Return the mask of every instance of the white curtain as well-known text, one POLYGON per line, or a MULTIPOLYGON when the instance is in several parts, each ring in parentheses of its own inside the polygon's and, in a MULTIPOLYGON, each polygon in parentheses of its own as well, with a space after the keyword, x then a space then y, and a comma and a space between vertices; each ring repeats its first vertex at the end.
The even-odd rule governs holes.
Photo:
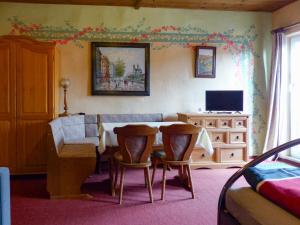
POLYGON ((273 34, 271 68, 270 81, 268 101, 269 110, 267 126, 267 130, 263 153, 289 140, 289 134, 288 130, 289 126, 289 118, 288 113, 289 109, 288 90, 288 82, 286 62, 286 37, 283 31, 278 31, 273 34))

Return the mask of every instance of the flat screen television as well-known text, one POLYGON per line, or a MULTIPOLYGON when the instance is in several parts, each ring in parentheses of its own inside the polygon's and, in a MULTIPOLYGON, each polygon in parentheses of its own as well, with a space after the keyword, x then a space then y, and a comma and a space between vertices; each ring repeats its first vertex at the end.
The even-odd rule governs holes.
POLYGON ((211 91, 206 91, 206 111, 243 111, 243 91, 241 90, 232 90, 228 91, 228 90, 224 91, 223 89, 223 91, 217 90, 219 91, 215 91, 209 90, 211 91))

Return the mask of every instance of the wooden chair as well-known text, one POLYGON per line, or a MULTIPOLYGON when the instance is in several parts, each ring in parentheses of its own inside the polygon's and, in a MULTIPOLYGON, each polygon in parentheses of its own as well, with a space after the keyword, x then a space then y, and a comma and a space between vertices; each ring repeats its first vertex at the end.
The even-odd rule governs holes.
MULTIPOLYGON (((144 125, 126 125, 128 126, 114 128, 114 132, 117 136, 119 147, 119 151, 115 153, 114 157, 121 171, 120 181, 119 204, 123 203, 122 202, 123 190, 125 168, 140 168, 144 169, 144 173, 146 184, 148 188, 151 204, 153 201, 152 187, 151 185, 149 167, 151 166, 150 155, 152 151, 152 147, 154 142, 156 133, 158 132, 158 128, 154 128, 144 125)), ((116 187, 118 176, 118 168, 115 175, 115 185, 116 187)))
MULTIPOLYGON (((174 124, 169 126, 161 126, 159 129, 162 133, 163 142, 164 146, 164 150, 165 154, 154 155, 154 157, 159 157, 163 164, 163 179, 162 188, 161 199, 164 200, 165 189, 166 183, 166 171, 168 166, 174 167, 179 167, 180 174, 187 172, 188 184, 191 190, 192 198, 194 198, 194 192, 191 174, 190 163, 190 157, 197 140, 200 128, 190 124, 174 124)), ((155 175, 156 167, 156 162, 153 166, 152 183, 155 175)))

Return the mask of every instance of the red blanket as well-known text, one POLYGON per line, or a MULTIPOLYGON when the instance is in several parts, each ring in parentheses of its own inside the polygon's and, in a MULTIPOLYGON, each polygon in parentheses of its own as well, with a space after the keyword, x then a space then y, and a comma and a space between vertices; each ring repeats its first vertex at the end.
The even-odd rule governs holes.
POLYGON ((254 167, 247 169, 245 177, 248 182, 255 190, 268 199, 272 201, 288 211, 292 213, 300 218, 300 168, 290 168, 268 169, 261 169, 254 167))

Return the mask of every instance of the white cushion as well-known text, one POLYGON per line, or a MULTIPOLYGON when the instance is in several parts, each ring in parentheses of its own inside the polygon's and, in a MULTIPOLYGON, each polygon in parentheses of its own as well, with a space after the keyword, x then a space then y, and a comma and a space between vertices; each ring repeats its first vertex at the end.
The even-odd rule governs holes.
POLYGON ((75 139, 84 139, 85 137, 85 129, 84 116, 82 115, 77 115, 75 116, 61 117, 61 121, 63 126, 64 139, 65 141, 75 139))

